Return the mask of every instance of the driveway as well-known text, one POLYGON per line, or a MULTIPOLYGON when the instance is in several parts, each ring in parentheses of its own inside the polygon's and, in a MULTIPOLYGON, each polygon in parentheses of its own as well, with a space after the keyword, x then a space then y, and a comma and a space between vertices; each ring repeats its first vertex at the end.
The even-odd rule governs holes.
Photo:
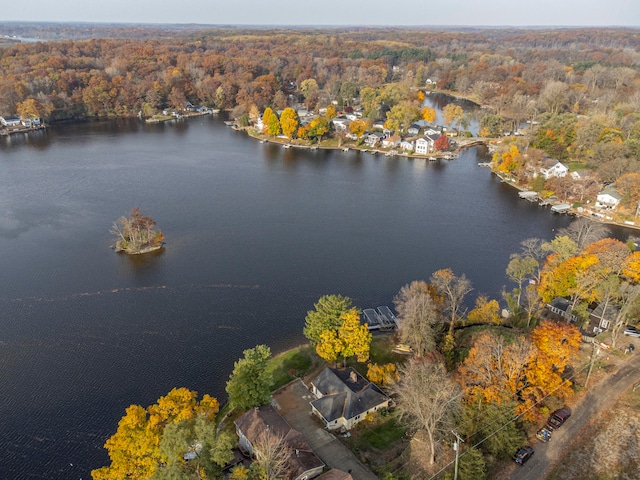
POLYGON ((316 417, 311 414, 311 408, 309 403, 314 397, 301 380, 292 383, 274 394, 276 406, 292 428, 301 432, 315 453, 329 467, 339 469, 345 472, 350 472, 354 480, 377 480, 378 477, 362 464, 352 452, 338 439, 320 426, 316 417))
POLYGON ((633 343, 636 347, 634 353, 622 363, 616 372, 604 378, 597 384, 592 386, 588 393, 572 407, 572 415, 560 429, 554 432, 552 438, 548 443, 536 442, 532 445, 535 450, 534 456, 522 467, 512 466, 510 478, 514 480, 543 480, 549 475, 572 446, 572 440, 591 435, 589 429, 592 428, 592 421, 598 421, 601 414, 612 407, 623 393, 640 381, 640 341, 636 339, 631 340, 627 337, 621 337, 621 344, 633 343))

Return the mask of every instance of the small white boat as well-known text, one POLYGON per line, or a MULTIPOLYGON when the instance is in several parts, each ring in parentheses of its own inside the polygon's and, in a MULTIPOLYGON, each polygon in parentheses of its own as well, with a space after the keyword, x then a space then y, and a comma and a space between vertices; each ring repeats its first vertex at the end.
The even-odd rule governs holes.
POLYGON ((291 146, 290 144, 285 144, 284 147, 285 149, 289 149, 291 146))

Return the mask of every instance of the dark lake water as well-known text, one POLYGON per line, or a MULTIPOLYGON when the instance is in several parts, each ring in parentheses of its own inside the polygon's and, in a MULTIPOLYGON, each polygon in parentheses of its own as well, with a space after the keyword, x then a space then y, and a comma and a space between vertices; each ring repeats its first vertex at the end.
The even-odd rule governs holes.
POLYGON ((476 163, 488 160, 481 149, 467 150, 457 160, 432 162, 337 151, 302 151, 259 143, 225 126, 220 119, 203 117, 178 123, 153 125, 127 121, 58 126, 42 133, 0 139, 0 479, 90 479, 89 471, 109 462, 103 445, 130 404, 148 405, 177 385, 224 399, 224 386, 233 365, 244 349, 266 342, 275 353, 303 342, 304 314, 323 293, 347 294, 361 308, 391 305, 393 297, 406 282, 428 278, 437 269, 451 267, 457 275, 465 273, 478 293, 497 298, 507 281, 504 272, 510 256, 527 237, 550 238, 570 220, 519 199, 518 194, 476 163), (109 230, 112 222, 136 205, 153 217, 166 235, 165 251, 135 259, 112 252, 109 230))

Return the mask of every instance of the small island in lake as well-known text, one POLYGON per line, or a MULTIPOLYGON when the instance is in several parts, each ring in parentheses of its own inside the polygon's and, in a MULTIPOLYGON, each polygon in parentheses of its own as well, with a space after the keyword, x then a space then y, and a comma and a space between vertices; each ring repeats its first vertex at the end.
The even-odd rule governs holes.
POLYGON ((151 252, 163 248, 164 242, 164 236, 160 230, 155 229, 156 223, 150 216, 143 215, 139 208, 133 208, 128 218, 123 216, 112 225, 111 233, 118 237, 114 247, 117 252, 123 252, 129 254, 141 254, 151 252))

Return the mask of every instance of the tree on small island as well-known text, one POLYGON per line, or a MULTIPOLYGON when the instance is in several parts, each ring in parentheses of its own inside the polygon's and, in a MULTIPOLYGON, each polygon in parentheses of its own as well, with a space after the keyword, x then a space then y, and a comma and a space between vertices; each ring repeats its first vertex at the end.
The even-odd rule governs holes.
POLYGON ((114 248, 117 252, 121 251, 130 254, 138 254, 150 252, 162 248, 164 240, 164 236, 160 230, 155 229, 156 223, 150 216, 143 215, 139 208, 135 206, 132 210, 128 218, 122 216, 118 221, 114 222, 111 232, 118 238, 114 248))

